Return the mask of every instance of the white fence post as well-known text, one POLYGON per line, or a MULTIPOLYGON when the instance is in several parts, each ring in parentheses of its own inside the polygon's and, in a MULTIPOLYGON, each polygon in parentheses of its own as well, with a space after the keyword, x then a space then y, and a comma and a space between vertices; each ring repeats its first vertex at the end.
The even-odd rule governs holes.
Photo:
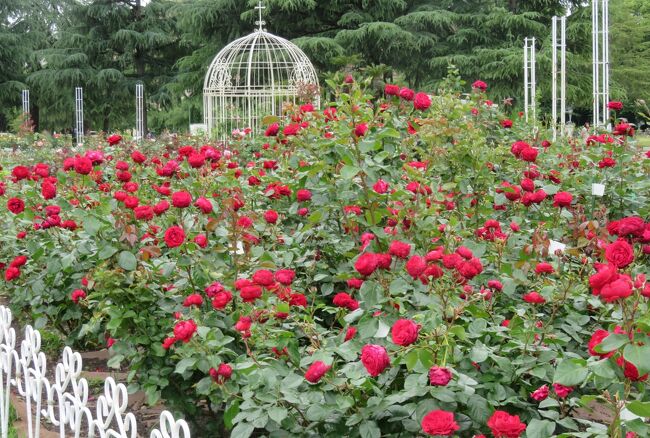
MULTIPOLYGON (((81 376, 82 368, 82 359, 80 354, 67 347, 63 350, 62 359, 56 364, 54 382, 50 383, 47 377, 47 367, 45 354, 41 351, 41 334, 29 325, 25 327, 25 336, 18 351, 15 344, 16 340, 15 331, 12 327, 12 314, 8 308, 0 305, 0 434, 2 438, 7 438, 9 427, 10 401, 13 388, 25 399, 25 412, 20 413, 27 421, 27 438, 40 438, 41 418, 57 428, 61 438, 73 436, 77 438, 82 437, 82 428, 88 427, 83 436, 90 438, 137 438, 137 423, 135 415, 128 411, 128 395, 126 386, 110 377, 104 381, 104 393, 98 397, 95 412, 88 407, 89 389, 87 380, 81 376), (47 401, 47 406, 42 406, 43 395, 47 401)), ((189 425, 183 420, 175 420, 170 412, 164 410, 160 417, 158 427, 151 432, 150 438, 190 438, 189 425)))

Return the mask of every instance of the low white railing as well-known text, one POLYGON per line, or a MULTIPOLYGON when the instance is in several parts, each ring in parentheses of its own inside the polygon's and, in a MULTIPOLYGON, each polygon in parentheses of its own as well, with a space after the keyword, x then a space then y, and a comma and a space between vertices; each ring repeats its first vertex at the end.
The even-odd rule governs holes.
MULTIPOLYGON (((18 351, 16 347, 16 334, 12 324, 12 312, 4 306, 0 306, 0 433, 2 438, 8 438, 11 393, 15 391, 24 399, 25 412, 18 412, 27 424, 27 438, 39 438, 41 434, 41 421, 45 421, 56 428, 60 437, 137 438, 137 419, 133 413, 127 412, 128 394, 125 385, 109 377, 105 381, 103 394, 97 398, 95 410, 88 407, 89 389, 87 380, 80 376, 82 371, 82 359, 80 354, 67 347, 63 350, 62 360, 55 365, 54 381, 50 382, 46 376, 46 356, 41 350, 41 337, 39 331, 27 326, 18 351)), ((175 420, 170 412, 164 410, 160 417, 158 427, 151 432, 150 438, 191 438, 188 424, 183 420, 175 420)))

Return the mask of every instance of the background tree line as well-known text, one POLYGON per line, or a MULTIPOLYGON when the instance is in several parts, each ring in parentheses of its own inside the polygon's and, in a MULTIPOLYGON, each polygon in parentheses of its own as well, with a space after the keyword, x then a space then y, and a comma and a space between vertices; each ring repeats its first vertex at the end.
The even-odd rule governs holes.
MULTIPOLYGON (((30 88, 32 117, 39 130, 60 130, 72 127, 74 114, 74 86, 84 86, 86 129, 108 130, 132 128, 134 121, 134 87, 139 80, 145 83, 148 129, 187 130, 188 121, 201 122, 203 77, 210 61, 225 44, 253 30, 257 0, 35 0, 0 0, 0 130, 6 130, 20 108, 20 89, 30 88)), ((568 12, 568 104, 574 107, 574 119, 588 119, 591 106, 591 7, 580 0, 266 0, 264 15, 268 30, 296 42, 314 62, 322 79, 357 71, 374 78, 379 91, 385 80, 420 89, 431 88, 446 75, 448 65, 454 64, 469 82, 480 78, 489 83, 491 94, 500 99, 512 97, 515 109, 520 108, 523 98, 522 75, 523 37, 534 36, 539 39, 538 86, 542 108, 550 106, 550 17, 568 12)), ((612 98, 624 101, 630 118, 635 120, 635 100, 650 98, 650 3, 645 0, 610 0, 612 98)))

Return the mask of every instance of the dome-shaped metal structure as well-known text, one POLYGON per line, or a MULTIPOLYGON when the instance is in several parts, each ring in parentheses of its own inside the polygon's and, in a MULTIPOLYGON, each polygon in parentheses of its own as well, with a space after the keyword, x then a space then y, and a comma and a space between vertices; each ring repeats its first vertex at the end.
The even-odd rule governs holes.
POLYGON ((206 74, 204 85, 204 119, 208 134, 224 139, 237 129, 253 128, 254 132, 261 128, 261 119, 268 115, 282 116, 285 102, 294 103, 309 100, 315 107, 319 106, 318 80, 315 69, 303 51, 294 44, 282 38, 266 32, 262 27, 264 23, 261 19, 261 6, 257 6, 260 12, 259 28, 251 34, 234 41, 221 50, 213 60, 206 74))

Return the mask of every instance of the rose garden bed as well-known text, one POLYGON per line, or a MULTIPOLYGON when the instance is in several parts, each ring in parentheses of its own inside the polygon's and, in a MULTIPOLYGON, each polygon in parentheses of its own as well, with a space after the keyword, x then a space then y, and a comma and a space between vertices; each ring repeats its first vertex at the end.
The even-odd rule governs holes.
POLYGON ((110 348, 109 366, 124 369, 131 391, 143 390, 150 404, 161 402, 194 423, 193 436, 455 436, 536 437, 647 436, 650 399, 646 391, 650 359, 648 296, 650 163, 648 152, 634 142, 632 126, 618 122, 613 132, 555 142, 491 103, 480 81, 469 95, 460 95, 458 79, 451 77, 433 97, 387 85, 383 98, 366 94, 364 82, 344 85, 323 112, 308 105, 290 107, 288 120, 266 119, 266 133, 240 133, 225 145, 198 141, 129 143, 116 136, 81 149, 53 154, 48 145, 2 153, 3 233, 0 237, 5 291, 16 313, 80 349, 110 348), (598 406, 599 415, 575 414, 585 407, 598 406), (604 196, 591 195, 593 183, 605 185, 604 196))

